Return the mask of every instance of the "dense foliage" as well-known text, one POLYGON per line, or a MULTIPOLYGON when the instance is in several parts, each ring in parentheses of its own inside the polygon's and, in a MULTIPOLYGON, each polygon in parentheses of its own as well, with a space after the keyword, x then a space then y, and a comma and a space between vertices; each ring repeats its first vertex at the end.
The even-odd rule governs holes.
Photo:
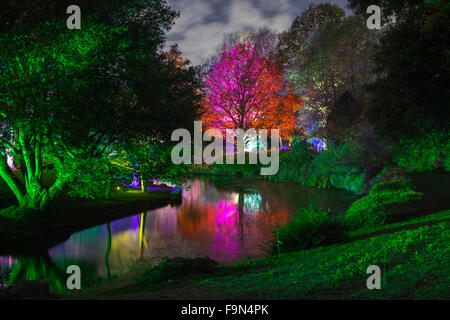
POLYGON ((411 135, 400 138, 396 145, 394 157, 394 161, 400 166, 404 168, 408 171, 424 171, 441 170, 450 171, 450 130, 446 130, 442 128, 436 128, 430 125, 419 127, 416 133, 411 135))
POLYGON ((421 199, 422 194, 416 192, 404 181, 399 181, 385 182, 374 185, 367 196, 359 199, 352 204, 345 214, 345 222, 346 226, 353 230, 362 227, 377 226, 395 219, 395 215, 399 215, 402 211, 402 205, 411 205, 412 201, 421 199))
MULTIPOLYGON (((444 106, 450 97, 449 80, 450 58, 448 54, 450 31, 450 7, 446 0, 431 0, 425 1, 409 0, 392 2, 386 1, 373 1, 369 4, 376 4, 381 2, 385 14, 395 14, 395 22, 386 26, 376 49, 374 61, 375 67, 376 81, 367 88, 372 96, 367 114, 370 120, 387 139, 398 137, 406 137, 420 129, 420 127, 429 123, 436 129, 448 132, 449 108, 444 106)), ((363 0, 351 0, 350 4, 357 12, 363 14, 362 10, 368 2, 363 0)))
POLYGON ((0 56, 0 101, 2 160, 0 164, 0 174, 18 200, 18 212, 45 208, 70 183, 74 182, 71 194, 90 197, 109 196, 113 177, 127 175, 111 165, 125 158, 131 162, 121 165, 148 179, 165 176, 178 177, 168 156, 170 134, 174 128, 189 127, 197 114, 198 84, 197 71, 181 58, 181 53, 175 48, 166 53, 161 51, 164 41, 164 35, 170 28, 177 14, 162 0, 132 1, 117 1, 107 6, 101 3, 97 6, 86 5, 83 15, 83 27, 79 30, 67 30, 63 15, 57 15, 56 9, 61 9, 59 2, 43 1, 42 6, 52 8, 41 16, 37 6, 26 3, 11 8, 11 16, 24 10, 28 13, 21 18, 9 20, 2 26, 0 56), (51 185, 43 184, 43 174, 55 175, 57 181, 51 185))
POLYGON ((285 153, 280 156, 280 165, 278 174, 269 178, 273 180, 282 181, 292 181, 300 183, 306 186, 322 188, 336 187, 350 190, 358 194, 363 194, 367 188, 367 184, 371 174, 367 169, 371 169, 366 164, 371 160, 366 158, 371 155, 360 146, 347 143, 341 146, 330 146, 328 150, 318 153, 312 149, 310 144, 303 142, 293 147, 290 151, 285 153))
POLYGON ((211 66, 205 80, 204 90, 204 97, 202 101, 201 118, 207 128, 214 128, 219 130, 232 129, 280 129, 281 136, 288 138, 292 136, 296 123, 296 112, 301 108, 301 100, 291 93, 283 94, 286 89, 286 84, 276 65, 258 53, 257 46, 247 41, 242 44, 238 44, 230 48, 224 47, 218 61, 211 66))
POLYGON ((343 224, 337 219, 331 216, 330 213, 314 208, 310 205, 309 207, 299 209, 296 216, 291 219, 288 223, 276 230, 278 243, 274 243, 274 252, 279 248, 281 252, 288 252, 307 249, 343 241, 346 237, 346 230, 343 224))
MULTIPOLYGON (((279 56, 284 65, 285 76, 287 80, 304 101, 304 108, 301 112, 300 120, 313 132, 323 128, 327 123, 328 114, 343 93, 349 91, 363 99, 362 85, 370 81, 371 52, 376 36, 368 30, 363 19, 354 16, 345 18, 345 13, 339 6, 326 3, 316 5, 312 4, 295 19, 290 29, 280 35, 279 56)), ((360 115, 356 113, 356 117, 360 115)))

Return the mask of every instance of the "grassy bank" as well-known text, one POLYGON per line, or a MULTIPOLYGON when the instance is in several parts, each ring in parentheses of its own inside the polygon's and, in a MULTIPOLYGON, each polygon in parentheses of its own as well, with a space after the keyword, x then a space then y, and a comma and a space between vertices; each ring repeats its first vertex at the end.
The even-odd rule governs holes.
POLYGON ((131 273, 80 291, 62 293, 57 297, 68 299, 233 299, 450 299, 450 264, 450 210, 449 210, 402 222, 375 228, 355 230, 346 242, 312 249, 272 256, 263 259, 230 266, 220 266, 209 273, 185 273, 181 276, 176 276, 164 281, 144 281, 142 276, 154 262, 141 261, 131 273), (382 274, 382 290, 367 290, 366 281, 369 276, 366 272, 367 267, 374 264, 380 266, 382 274))

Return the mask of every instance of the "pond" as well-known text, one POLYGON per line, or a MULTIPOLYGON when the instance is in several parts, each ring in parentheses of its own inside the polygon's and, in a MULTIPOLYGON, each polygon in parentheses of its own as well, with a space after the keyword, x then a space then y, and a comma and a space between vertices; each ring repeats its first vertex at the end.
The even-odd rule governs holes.
POLYGON ((324 210, 329 210, 333 213, 343 213, 356 197, 350 192, 335 189, 323 190, 307 188, 294 184, 272 182, 257 180, 223 178, 196 178, 186 182, 187 189, 183 190, 181 206, 169 206, 145 212, 138 212, 134 215, 72 234, 70 238, 54 247, 39 251, 32 256, 0 256, 0 266, 3 271, 12 268, 13 272, 27 274, 27 278, 47 278, 54 289, 64 289, 67 265, 75 264, 81 267, 83 283, 122 274, 127 271, 134 262, 141 258, 155 258, 155 262, 162 257, 192 257, 207 256, 222 263, 230 263, 263 257, 269 253, 273 242, 275 227, 286 223, 295 213, 296 207, 305 206, 310 203, 324 210))

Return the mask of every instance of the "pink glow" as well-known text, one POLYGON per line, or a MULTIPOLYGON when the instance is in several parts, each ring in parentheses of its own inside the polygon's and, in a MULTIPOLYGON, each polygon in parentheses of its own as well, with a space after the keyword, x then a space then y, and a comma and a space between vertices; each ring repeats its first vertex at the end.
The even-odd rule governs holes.
POLYGON ((223 48, 220 60, 211 66, 210 71, 205 81, 204 93, 205 97, 203 103, 206 112, 202 119, 209 128, 215 128, 220 130, 236 128, 264 128, 273 108, 279 104, 283 96, 279 94, 284 88, 285 84, 282 76, 268 60, 258 54, 255 46, 247 42, 243 44, 239 44, 231 48, 223 48))

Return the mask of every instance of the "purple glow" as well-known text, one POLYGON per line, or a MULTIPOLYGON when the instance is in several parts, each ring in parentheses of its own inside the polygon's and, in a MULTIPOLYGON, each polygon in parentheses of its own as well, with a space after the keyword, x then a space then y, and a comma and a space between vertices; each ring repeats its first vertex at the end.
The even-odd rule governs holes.
POLYGON ((128 186, 134 188, 139 188, 140 184, 140 180, 138 180, 136 175, 137 174, 133 173, 133 180, 131 184, 127 185, 123 184, 126 186, 128 186))
MULTIPOLYGON (((152 187, 148 186, 144 189, 148 190, 157 191, 170 191, 174 192, 178 190, 180 189, 176 187, 174 187, 170 188, 170 189, 162 187, 152 187)), ((124 186, 129 187, 135 189, 141 189, 141 187, 139 186, 136 187, 131 184, 121 184, 124 186)))
MULTIPOLYGON (((154 191, 168 191, 175 192, 179 191, 180 188, 178 186, 174 186, 170 188, 160 187, 148 186, 144 189, 154 191)), ((137 177, 135 173, 133 173, 133 181, 130 183, 132 184, 122 183, 123 186, 128 187, 135 189, 141 189, 141 182, 137 177)))
POLYGON ((323 151, 324 145, 323 140, 319 138, 312 138, 306 141, 309 143, 313 146, 314 150, 318 152, 323 151))
POLYGON ((140 223, 140 215, 134 215, 133 217, 132 215, 129 226, 129 231, 131 231, 135 233, 135 234, 139 231, 140 223))

